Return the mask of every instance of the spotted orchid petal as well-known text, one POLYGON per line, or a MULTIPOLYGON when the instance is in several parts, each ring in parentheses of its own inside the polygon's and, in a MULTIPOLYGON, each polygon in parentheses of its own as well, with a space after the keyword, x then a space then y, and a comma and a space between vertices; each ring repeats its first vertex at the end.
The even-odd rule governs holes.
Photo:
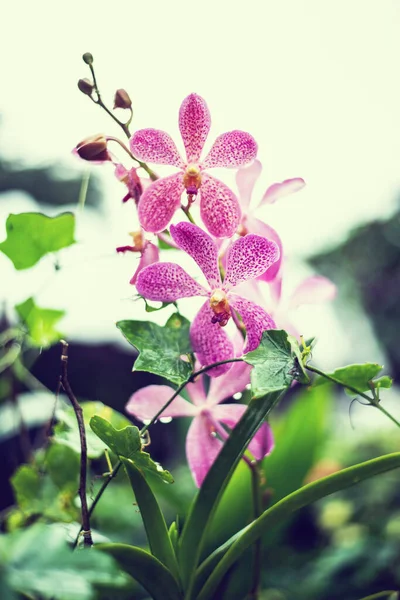
POLYGON ((181 298, 196 296, 207 296, 208 292, 199 284, 185 272, 181 266, 175 263, 166 262, 164 263, 155 263, 146 267, 139 273, 136 284, 137 291, 145 298, 149 300, 165 302, 173 302, 181 298))
POLYGON ((269 282, 275 279, 281 267, 283 256, 283 250, 281 238, 273 228, 262 221, 250 215, 246 215, 242 221, 243 225, 247 231, 264 237, 276 243, 279 250, 279 254, 278 258, 264 273, 259 276, 261 280, 269 282))
MULTIPOLYGON (((172 396, 174 391, 171 387, 163 385, 149 385, 134 392, 130 398, 125 408, 128 413, 132 415, 137 419, 141 421, 145 421, 153 418, 172 396)), ((198 412, 195 406, 185 400, 181 396, 177 396, 169 406, 161 413, 160 417, 194 417, 198 412)))
MULTIPOLYGON (((207 300, 203 305, 192 323, 190 330, 190 335, 193 349, 196 354, 198 359, 202 366, 206 366, 222 360, 226 360, 234 356, 234 349, 233 344, 222 327, 217 323, 211 323, 214 315, 207 300)), ((232 365, 228 363, 211 369, 207 373, 212 377, 217 377, 222 375, 228 371, 232 365)))
POLYGON ((130 140, 130 147, 133 154, 137 159, 148 162, 165 165, 171 165, 183 169, 185 164, 181 157, 175 144, 170 136, 164 131, 149 128, 136 131, 130 140))
POLYGON ((293 309, 303 304, 317 304, 332 300, 336 295, 337 289, 334 283, 328 279, 322 276, 312 276, 307 278, 296 288, 291 297, 289 303, 289 309, 293 309))
POLYGON ((253 302, 233 293, 229 293, 229 303, 240 315, 246 328, 246 343, 244 349, 244 353, 251 351, 257 348, 261 340, 263 331, 270 329, 275 329, 276 325, 270 315, 262 308, 253 302))
POLYGON ((175 226, 171 225, 170 230, 171 236, 178 246, 192 257, 201 269, 211 288, 221 287, 222 283, 218 267, 218 250, 216 245, 211 237, 199 227, 189 222, 181 222, 175 226))
POLYGON ((147 232, 158 233, 164 230, 168 225, 173 216, 174 212, 179 208, 181 196, 184 190, 182 173, 176 173, 176 174, 160 179, 156 181, 146 189, 140 198, 138 206, 138 216, 141 225, 147 232))
POLYGON ((238 169, 236 176, 236 182, 239 193, 239 201, 243 211, 247 210, 250 203, 254 186, 260 175, 262 170, 262 164, 257 160, 255 160, 250 166, 238 169))
POLYGON ((145 267, 150 265, 159 261, 159 251, 158 247, 151 243, 147 241, 141 254, 139 264, 135 272, 130 281, 130 284, 136 285, 137 278, 139 274, 145 267))
POLYGON ((301 178, 292 178, 279 183, 275 183, 268 188, 264 194, 258 206, 259 207, 269 204, 273 204, 279 199, 285 196, 300 190, 306 185, 304 180, 301 178))
MULTIPOLYGON (((261 460, 271 452, 274 446, 274 443, 272 431, 270 427, 267 423, 263 423, 249 444, 248 448, 253 455, 257 460, 261 460)), ((230 429, 234 428, 247 408, 247 406, 243 404, 225 404, 223 405, 219 405, 212 408, 212 416, 217 420, 227 425, 230 429)))
POLYGON ((179 113, 179 127, 184 144, 188 163, 195 163, 199 162, 200 156, 205 142, 208 135, 211 123, 210 113, 207 105, 204 99, 196 94, 192 93, 183 100, 179 113))
POLYGON ((203 169, 224 167, 231 168, 235 168, 243 166, 254 160, 257 154, 257 144, 251 135, 243 131, 235 130, 218 136, 202 164, 203 169))
POLYGON ((216 405, 237 393, 242 392, 250 381, 250 374, 251 366, 244 362, 232 363, 232 366, 229 372, 217 378, 213 378, 210 383, 207 402, 208 405, 216 405))
POLYGON ((248 234, 238 239, 228 248, 227 257, 227 268, 223 286, 226 291, 239 284, 262 275, 279 257, 279 249, 276 243, 258 235, 252 234, 248 234))
POLYGON ((194 418, 189 428, 186 440, 186 453, 189 466, 197 486, 201 486, 210 468, 221 450, 223 443, 214 434, 213 422, 207 414, 200 414, 194 418))
POLYGON ((241 216, 241 212, 238 200, 233 192, 223 183, 219 180, 203 172, 200 190, 200 205, 201 217, 210 234, 218 238, 223 237, 231 237, 235 232, 238 226, 241 216))

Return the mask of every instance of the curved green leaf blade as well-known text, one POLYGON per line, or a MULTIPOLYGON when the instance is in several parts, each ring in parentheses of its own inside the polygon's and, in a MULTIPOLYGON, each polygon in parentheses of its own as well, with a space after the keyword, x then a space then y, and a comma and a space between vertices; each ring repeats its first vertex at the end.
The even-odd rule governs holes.
POLYGON ((55 217, 49 217, 41 213, 33 213, 10 214, 7 219, 6 224, 7 239, 0 244, 0 250, 13 262, 15 269, 20 270, 29 268, 36 264, 42 257, 48 253, 57 251, 74 243, 75 216, 71 213, 63 213, 55 217))
POLYGON ((122 459, 126 472, 128 476, 138 505, 140 510, 152 554, 166 566, 179 582, 179 573, 178 566, 175 554, 168 531, 165 520, 157 501, 149 485, 141 472, 130 460, 122 459))
POLYGON ((149 553, 139 548, 124 544, 98 544, 95 548, 112 556, 117 562, 121 568, 141 584, 148 592, 154 600, 182 600, 183 597, 174 578, 170 572, 162 563, 149 553))
POLYGON ((400 453, 393 453, 345 469, 334 474, 304 486, 281 500, 266 511, 239 534, 235 535, 231 540, 231 545, 212 573, 198 596, 197 600, 210 600, 214 592, 222 578, 230 567, 242 555, 244 551, 270 529, 277 526, 294 512, 328 495, 346 488, 381 473, 400 467, 400 453))
POLYGON ((163 328, 151 322, 125 320, 117 322, 117 326, 129 343, 140 352, 134 364, 133 370, 150 372, 161 376, 178 385, 186 381, 193 370, 190 362, 182 360, 181 356, 187 355, 192 352, 189 335, 190 322, 177 313, 170 317, 163 328))
POLYGON ((21 319, 27 327, 31 342, 36 346, 41 347, 49 346, 61 339, 62 334, 55 329, 56 324, 65 314, 65 310, 58 310, 41 308, 36 305, 33 298, 30 298, 25 301, 15 306, 15 309, 21 319))
POLYGON ((128 426, 122 429, 117 429, 108 421, 97 414, 90 419, 90 426, 93 432, 118 456, 129 458, 135 465, 138 469, 149 472, 159 478, 168 483, 173 483, 173 477, 168 471, 163 469, 160 465, 151 459, 150 455, 146 452, 142 451, 142 446, 139 429, 134 426, 128 426))
POLYGON ((251 401, 246 411, 230 435, 207 475, 191 506, 179 543, 179 562, 183 583, 188 597, 190 597, 196 568, 199 560, 207 528, 226 485, 249 442, 268 414, 279 401, 285 390, 266 395, 263 399, 251 401))

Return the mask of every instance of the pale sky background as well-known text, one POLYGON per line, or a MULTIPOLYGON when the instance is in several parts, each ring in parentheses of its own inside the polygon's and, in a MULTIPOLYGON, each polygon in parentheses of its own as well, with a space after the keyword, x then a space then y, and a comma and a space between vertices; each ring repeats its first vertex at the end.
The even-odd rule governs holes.
MULTIPOLYGON (((222 132, 240 128, 253 134, 259 145, 259 158, 265 167, 255 192, 256 201, 271 183, 292 177, 304 177, 308 187, 265 211, 265 219, 279 231, 292 264, 290 288, 308 271, 296 264, 302 257, 342 241, 355 225, 374 219, 384 219, 396 210, 400 185, 400 95, 399 72, 400 40, 400 3, 396 0, 314 0, 273 2, 268 0, 204 0, 200 2, 169 1, 57 2, 24 0, 4 8, 0 50, 1 111, 0 148, 4 156, 31 164, 56 163, 61 177, 72 168, 86 168, 69 153, 76 143, 91 133, 121 134, 110 118, 77 90, 77 80, 90 74, 80 55, 89 50, 94 56, 97 78, 105 101, 111 104, 115 89, 127 88, 135 106, 132 128, 153 127, 167 130, 182 149, 177 120, 180 103, 192 91, 204 96, 209 106, 213 124, 206 147, 222 132)), ((133 205, 121 205, 124 188, 114 180, 111 169, 95 168, 103 174, 107 197, 102 215, 87 210, 79 217, 77 239, 81 242, 61 256, 64 269, 54 277, 51 257, 33 269, 16 273, 6 257, 0 256, 2 297, 7 295, 11 306, 34 293, 39 305, 70 310, 60 327, 70 338, 120 339, 113 322, 122 318, 147 318, 130 299, 134 291, 128 282, 136 266, 134 256, 115 256, 115 246, 130 243, 126 233, 134 228, 133 205)), ((347 360, 379 360, 379 354, 363 355, 376 349, 367 343, 355 349, 331 308, 327 307, 302 313, 304 333, 320 334, 319 351, 326 365, 343 364, 347 360)), ((39 209, 31 199, 16 192, 0 197, 0 217, 3 224, 8 213, 39 209)), ((234 173, 221 171, 218 175, 233 186, 234 173)), ((366 324, 365 336, 372 344, 366 324)))

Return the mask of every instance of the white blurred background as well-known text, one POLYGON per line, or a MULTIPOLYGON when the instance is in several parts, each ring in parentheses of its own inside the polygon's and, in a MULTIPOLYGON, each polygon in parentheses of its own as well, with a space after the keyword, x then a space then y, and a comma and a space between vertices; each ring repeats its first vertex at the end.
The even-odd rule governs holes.
MULTIPOLYGON (((400 5, 398 1, 367 2, 360 0, 313 0, 272 2, 268 0, 186 2, 182 0, 139 2, 135 0, 108 3, 71 0, 67 3, 24 1, 3 8, 3 25, 1 37, 0 152, 7 159, 31 165, 56 164, 61 178, 75 169, 87 170, 87 166, 71 155, 71 150, 83 137, 100 132, 123 137, 117 125, 77 89, 77 79, 91 76, 81 57, 84 52, 92 52, 100 90, 109 106, 118 87, 127 88, 134 105, 133 129, 152 127, 168 130, 182 150, 177 121, 180 102, 193 91, 205 97, 212 115, 212 127, 206 149, 221 132, 239 128, 255 136, 264 168, 253 198, 257 201, 271 183, 293 177, 304 177, 307 188, 265 209, 264 218, 280 232, 289 261, 288 286, 293 288, 310 271, 303 258, 343 241, 356 224, 386 218, 398 208, 396 199, 400 185, 400 91, 398 58, 400 54, 400 5)), ((1 293, 9 309, 33 294, 39 306, 67 309, 68 313, 59 326, 72 339, 121 341, 114 322, 123 318, 148 318, 140 303, 131 301, 135 290, 128 283, 136 267, 136 255, 117 255, 114 247, 130 243, 128 232, 135 228, 134 203, 120 204, 126 189, 115 180, 111 167, 92 167, 103 178, 105 198, 100 213, 89 208, 78 214, 77 244, 61 254, 62 270, 54 275, 54 258, 47 257, 31 270, 16 272, 7 257, 0 255, 1 293)), ((353 361, 383 359, 366 322, 360 322, 364 342, 355 348, 350 332, 343 327, 331 306, 301 308, 297 324, 307 336, 318 334, 317 356, 328 368, 353 361)), ((10 212, 41 210, 50 215, 61 209, 38 206, 31 198, 16 191, 0 196, 1 240, 5 238, 4 221, 10 212)), ((226 171, 218 175, 234 187, 234 173, 226 171)), ((151 316, 163 323, 168 313, 163 311, 151 316)), ((190 315, 193 304, 185 303, 185 312, 190 315)))

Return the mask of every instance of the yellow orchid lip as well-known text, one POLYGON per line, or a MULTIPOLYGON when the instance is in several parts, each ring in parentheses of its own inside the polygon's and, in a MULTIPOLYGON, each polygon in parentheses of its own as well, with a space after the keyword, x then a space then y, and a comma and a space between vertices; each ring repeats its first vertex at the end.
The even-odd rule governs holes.
POLYGON ((212 319, 212 323, 219 323, 220 326, 223 327, 227 324, 231 315, 230 308, 226 293, 220 289, 215 289, 210 299, 210 305, 214 315, 212 319))
POLYGON ((201 172, 199 166, 195 164, 191 164, 187 166, 184 174, 183 181, 186 190, 188 194, 196 194, 201 185, 201 172))

